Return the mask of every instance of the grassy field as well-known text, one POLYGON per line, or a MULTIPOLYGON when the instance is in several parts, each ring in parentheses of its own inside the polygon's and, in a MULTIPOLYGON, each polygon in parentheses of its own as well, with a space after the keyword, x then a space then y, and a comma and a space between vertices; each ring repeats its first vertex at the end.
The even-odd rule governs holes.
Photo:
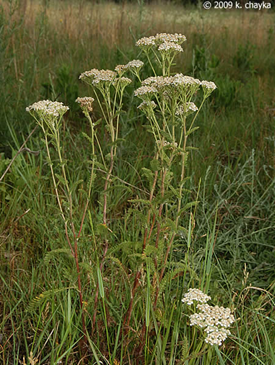
MULTIPOLYGON (((275 11, 211 11, 158 2, 154 4, 75 1, 0 1, 0 216, 0 363, 7 364, 170 364, 254 364, 274 365, 275 361, 274 305, 275 269, 274 159, 275 75, 275 11), (182 44, 184 51, 177 56, 171 71, 214 82, 218 87, 205 102, 195 122, 197 129, 188 139, 189 153, 185 168, 184 190, 178 188, 177 181, 181 181, 181 161, 176 157, 168 167, 157 153, 153 134, 148 132, 148 120, 137 107, 140 102, 133 92, 141 86, 138 78, 132 78, 132 82, 124 91, 122 109, 109 120, 119 121, 118 140, 113 140, 112 123, 106 129, 103 122, 95 126, 108 102, 95 102, 90 126, 75 99, 79 96, 94 96, 91 88, 79 80, 80 73, 93 68, 114 70, 115 66, 138 58, 145 63, 139 74, 142 80, 153 75, 148 59, 134 43, 140 38, 162 32, 184 34, 188 40, 182 44), (203 331, 190 325, 189 308, 180 301, 189 288, 198 288, 212 297, 211 304, 230 308, 235 320, 230 329, 231 334, 221 346, 209 346, 203 340, 203 331), (54 137, 46 135, 25 110, 32 103, 45 99, 57 100, 70 107, 61 124, 60 135, 62 160, 54 137), (33 130, 24 150, 16 156, 17 152, 33 130), (157 170, 159 174, 155 190, 151 183, 157 170), (166 173, 173 177, 171 185, 164 183, 166 173), (171 251, 165 249, 171 235, 173 243, 171 251), (151 226, 151 232, 145 250, 143 245, 151 226), (89 191, 91 170, 95 175, 89 191), (75 240, 74 225, 80 234, 75 240), (176 211, 176 203, 185 209, 176 211), (76 242, 70 250, 69 240, 76 242), (96 134, 102 150, 94 139, 96 134), (57 191, 61 195, 58 206, 57 191), (6 170, 15 155, 12 165, 6 170)), ((198 92, 196 105, 203 97, 198 92)), ((153 67, 159 68, 154 58, 153 67)))

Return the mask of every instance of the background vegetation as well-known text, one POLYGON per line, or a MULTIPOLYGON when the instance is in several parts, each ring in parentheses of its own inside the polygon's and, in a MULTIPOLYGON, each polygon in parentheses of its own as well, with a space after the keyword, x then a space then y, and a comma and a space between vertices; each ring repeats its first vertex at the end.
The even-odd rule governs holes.
MULTIPOLYGON (((202 79, 214 81, 218 88, 208 100, 197 120, 200 129, 191 137, 193 146, 200 148, 191 154, 188 167, 190 194, 201 202, 197 207, 192 240, 193 265, 199 273, 207 254, 206 237, 211 237, 211 295, 218 303, 235 308, 235 317, 239 320, 233 336, 243 339, 237 345, 235 340, 227 341, 223 349, 225 364, 275 364, 274 303, 275 254, 274 245, 275 231, 274 194, 274 147, 275 21, 274 12, 244 11, 206 11, 202 9, 162 3, 146 5, 142 2, 116 4, 112 2, 95 3, 82 1, 10 1, 0 2, 0 177, 19 148, 35 126, 24 108, 36 101, 47 98, 62 101, 71 108, 63 127, 63 142, 72 180, 85 179, 81 174, 92 153, 81 132, 88 132, 88 127, 79 108, 74 102, 77 96, 89 95, 89 88, 78 81, 80 73, 95 67, 112 69, 118 64, 124 64, 133 59, 142 59, 145 63, 141 78, 149 76, 149 67, 134 43, 141 37, 161 32, 186 34, 187 41, 184 45, 185 52, 178 57, 176 71, 202 79)), ((67 247, 57 212, 43 145, 38 128, 27 143, 27 148, 40 154, 20 153, 0 184, 1 233, 0 238, 1 295, 0 300, 0 356, 5 364, 17 363, 33 351, 42 363, 56 363, 60 357, 72 364, 81 357, 76 347, 81 332, 76 292, 67 283, 75 279, 69 269, 68 258, 50 256, 51 251, 67 247), (50 299, 44 302, 39 295, 44 292, 50 299)), ((141 168, 151 161, 153 142, 143 128, 145 121, 136 108, 139 102, 133 97, 133 90, 139 86, 138 82, 128 88, 121 123, 121 136, 129 141, 120 145, 116 173, 120 179, 129 183, 133 189, 123 187, 112 192, 110 210, 112 231, 119 232, 120 241, 127 240, 128 231, 135 232, 135 221, 128 220, 126 229, 122 216, 129 203, 138 194, 136 188, 145 189, 146 185, 141 176, 141 168)), ((81 244, 81 255, 88 261, 91 254, 89 223, 81 244)), ((112 291, 121 290, 112 286, 112 275, 118 275, 110 266, 105 273, 105 283, 112 291)), ((133 347, 127 359, 123 358, 123 364, 133 363, 138 350, 133 347)), ((95 347, 103 341, 103 322, 98 328, 95 347)), ((176 261, 184 258, 184 250, 178 249, 173 254, 176 261)), ((118 256, 123 263, 127 262, 130 249, 118 256)), ((93 297, 87 304, 87 312, 92 316, 93 302, 93 297)), ((81 197, 75 193, 80 206, 79 217, 83 206, 81 197)), ((189 215, 182 218, 182 225, 188 226, 189 215)), ((95 186, 93 196, 96 203, 99 193, 95 186)), ((199 286, 199 278, 193 279, 192 285, 199 286)), ((91 214, 96 214, 96 206, 91 206, 91 214)), ((212 363, 220 363, 218 355, 212 363)), ((100 114, 95 109, 94 120, 100 114)), ((112 304, 115 314, 116 306, 115 300, 112 304)))

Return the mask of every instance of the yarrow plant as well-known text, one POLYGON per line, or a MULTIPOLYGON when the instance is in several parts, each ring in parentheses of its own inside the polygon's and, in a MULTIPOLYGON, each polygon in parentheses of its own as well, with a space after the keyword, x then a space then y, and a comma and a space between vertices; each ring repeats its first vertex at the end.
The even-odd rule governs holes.
MULTIPOLYGON (((142 100, 138 108, 145 113, 150 125, 150 129, 155 139, 156 152, 154 158, 155 166, 149 178, 151 184, 150 201, 154 207, 148 211, 147 224, 144 232, 143 245, 143 251, 146 252, 149 241, 155 240, 155 248, 158 252, 154 259, 154 264, 158 279, 155 290, 154 308, 156 308, 162 281, 165 275, 167 262, 175 237, 180 229, 179 220, 184 209, 182 205, 184 186, 186 180, 185 169, 189 151, 187 143, 188 138, 197 128, 193 126, 197 116, 204 102, 217 87, 213 82, 203 81, 178 73, 172 76, 171 67, 176 55, 183 51, 181 44, 187 40, 183 34, 170 34, 162 33, 155 36, 142 38, 136 42, 136 46, 140 47, 145 54, 152 69, 154 75, 141 81, 141 85, 133 94, 142 100), (169 221, 162 216, 164 204, 153 204, 157 199, 153 199, 154 195, 158 196, 156 187, 160 185, 159 200, 172 193, 177 200, 176 213, 174 217, 174 224, 166 236, 168 243, 165 248, 165 240, 161 236, 161 225, 170 226, 169 221), (171 169, 172 165, 180 161, 181 167, 180 176, 173 176, 171 169), (195 106, 194 100, 200 88, 204 91, 200 107, 195 106), (153 57, 156 61, 163 75, 158 75, 151 61, 153 57), (195 112, 193 119, 189 120, 189 116, 195 112), (153 229, 156 222, 156 230, 153 229), (153 217, 150 216, 154 210, 153 217), (164 247, 164 252, 161 252, 164 247)), ((168 205, 165 204, 166 216, 169 211, 168 205)))
POLYGON ((203 329, 207 334, 205 342, 211 345, 216 345, 221 346, 222 344, 230 334, 229 328, 235 320, 229 308, 220 307, 216 306, 211 306, 206 303, 212 298, 198 289, 189 289, 187 293, 185 293, 182 302, 187 304, 189 306, 194 304, 194 302, 203 304, 196 304, 196 309, 199 310, 199 313, 195 313, 190 315, 190 326, 197 326, 203 329))
MULTIPOLYGON (((189 190, 184 186, 188 180, 186 173, 186 167, 191 147, 187 145, 189 136, 196 131, 195 121, 205 101, 216 88, 214 82, 201 80, 179 73, 172 73, 172 67, 175 57, 183 52, 182 44, 186 41, 185 35, 160 33, 153 36, 142 38, 135 43, 146 56, 153 74, 142 80, 144 62, 140 60, 133 60, 123 65, 117 65, 114 70, 100 70, 93 68, 82 73, 78 78, 91 87, 92 96, 79 97, 75 100, 80 106, 90 126, 90 135, 83 133, 91 145, 90 176, 86 188, 87 198, 80 221, 76 222, 74 204, 59 132, 62 118, 69 108, 58 102, 40 101, 26 108, 41 127, 44 133, 48 159, 58 205, 64 224, 66 238, 75 264, 85 346, 88 347, 88 333, 93 336, 98 325, 97 318, 101 316, 100 322, 104 322, 110 364, 115 364, 115 356, 111 355, 110 323, 116 323, 117 319, 111 320, 107 318, 113 310, 109 300, 105 301, 105 287, 110 279, 103 280, 110 260, 117 264, 127 278, 128 294, 124 295, 123 311, 115 343, 116 348, 120 338, 125 338, 127 348, 131 340, 132 325, 139 322, 142 326, 136 331, 140 338, 139 351, 145 350, 145 364, 149 363, 149 358, 153 352, 149 350, 149 339, 150 328, 155 330, 159 339, 163 328, 167 328, 166 342, 163 349, 157 351, 163 356, 170 331, 174 310, 181 316, 170 301, 171 319, 167 326, 166 311, 163 296, 168 284, 173 286, 172 281, 182 275, 184 281, 191 270, 186 262, 173 262, 173 247, 176 241, 180 241, 184 235, 188 237, 187 258, 194 226, 191 212, 189 230, 182 225, 182 218, 186 212, 196 206, 198 202, 194 201, 183 204, 188 198, 189 190), (134 254, 130 255, 126 263, 122 263, 119 257, 115 257, 117 250, 110 246, 114 240, 119 240, 119 235, 112 226, 110 203, 115 186, 117 153, 120 141, 120 122, 125 88, 132 83, 133 76, 141 83, 134 92, 134 96, 141 101, 137 108, 139 112, 144 113, 147 121, 146 127, 153 137, 154 142, 153 157, 148 168, 141 169, 148 182, 148 190, 146 199, 134 199, 128 200, 131 206, 125 214, 125 225, 130 214, 135 216, 135 230, 139 231, 140 241, 134 254), (87 292, 87 278, 82 275, 78 248, 87 216, 87 211, 92 233, 94 247, 89 272, 96 284, 93 293, 87 292), (98 201, 93 201, 92 189, 98 173, 103 174, 102 192, 98 201), (138 303, 136 295, 141 295, 146 314, 142 320, 133 321, 133 314, 138 303), (92 305, 92 314, 87 315, 86 300, 92 295, 93 300, 92 305), (51 142, 58 153, 58 165, 53 164, 51 142), (102 142, 97 126, 104 123, 105 131, 102 142), (180 172, 172 168, 180 164, 180 172), (135 264, 130 263, 133 255, 136 259, 135 264), (98 227, 96 235, 93 230, 94 224, 98 227), (91 213, 91 203, 96 214, 91 213), (100 312, 98 306, 101 301, 102 305, 100 312), (112 239, 107 238, 111 231, 112 239), (60 175, 55 170, 62 170, 60 175), (92 329, 89 333, 87 326, 92 329)), ((200 312, 190 315, 191 326, 198 326, 205 329, 208 334, 205 341, 211 344, 221 344, 229 333, 227 329, 234 319, 228 311, 211 307, 206 304, 211 298, 197 289, 190 289, 181 301, 191 306, 195 301, 200 312)), ((115 245, 123 246, 124 242, 115 242, 115 245)), ((125 244, 129 247, 130 238, 125 244)), ((87 262, 82 267, 87 267, 87 262)))

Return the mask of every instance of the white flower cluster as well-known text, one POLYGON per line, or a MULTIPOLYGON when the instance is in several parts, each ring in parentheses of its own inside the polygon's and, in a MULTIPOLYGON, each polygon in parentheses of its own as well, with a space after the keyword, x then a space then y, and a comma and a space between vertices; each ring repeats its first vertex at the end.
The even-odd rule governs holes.
POLYGON ((48 100, 42 100, 44 101, 40 101, 36 102, 28 107, 26 109, 27 112, 31 113, 35 112, 40 118, 46 117, 55 118, 61 117, 64 114, 69 110, 69 107, 63 105, 63 104, 64 103, 55 101, 55 102, 48 100))
POLYGON ((133 69, 135 69, 139 70, 144 64, 142 61, 138 60, 131 60, 133 61, 129 61, 126 65, 118 65, 115 67, 115 71, 120 75, 122 75, 125 71, 133 69))
MULTIPOLYGON (((178 44, 178 45, 186 41, 186 37, 184 35, 176 33, 175 34, 159 33, 155 35, 157 36, 144 37, 140 39, 136 42, 136 46, 140 47, 144 49, 147 49, 158 44, 163 43, 171 43, 178 44)), ((170 49, 174 48, 172 47, 172 45, 170 49)))
POLYGON ((187 304, 188 305, 192 305, 194 301, 202 303, 206 303, 209 300, 211 300, 211 297, 203 293, 201 290, 193 288, 189 288, 187 293, 184 294, 184 299, 183 297, 182 302, 187 304))
POLYGON ((149 47, 155 45, 155 37, 153 36, 149 36, 151 37, 144 37, 140 39, 136 42, 136 46, 143 47, 149 47))
POLYGON ((154 37, 156 41, 167 42, 172 42, 180 44, 186 41, 186 37, 184 35, 176 33, 175 34, 159 33, 154 37))
POLYGON ((211 345, 216 345, 221 346, 223 341, 225 341, 228 336, 229 334, 230 336, 230 331, 226 329, 223 328, 217 329, 217 327, 212 327, 208 326, 205 330, 206 333, 208 334, 205 340, 205 342, 210 344, 211 345))
POLYGON ((160 89, 166 86, 170 86, 173 85, 174 77, 172 76, 167 77, 161 76, 157 76, 153 77, 150 77, 142 81, 142 85, 152 86, 158 89, 160 89))
POLYGON ((115 78, 116 76, 116 72, 109 70, 105 70, 91 69, 93 70, 83 72, 79 77, 79 79, 84 80, 84 81, 91 80, 93 85, 95 86, 101 82, 102 81, 108 82, 112 82, 115 78))
POLYGON ((197 305, 196 308, 201 312, 190 315, 190 327, 195 325, 201 328, 207 333, 207 337, 205 338, 205 342, 211 345, 216 345, 220 346, 230 333, 228 329, 235 320, 229 308, 227 308, 216 306, 211 306, 205 303, 212 298, 201 291, 197 289, 189 289, 182 300, 182 302, 186 303, 189 305, 193 304, 194 301, 202 303, 197 305))
POLYGON ((179 73, 174 76, 174 83, 175 85, 184 86, 186 85, 199 87, 201 85, 201 81, 190 76, 184 76, 183 74, 179 73))
POLYGON ((179 105, 176 110, 175 115, 182 116, 180 115, 188 114, 194 112, 198 110, 197 106, 192 102, 187 102, 185 106, 183 105, 179 105))
POLYGON ((173 42, 163 42, 158 48, 159 51, 162 52, 168 52, 172 50, 178 52, 183 52, 183 48, 178 44, 173 42))
POLYGON ((212 91, 216 89, 217 87, 214 82, 204 81, 201 82, 202 87, 208 89, 212 90, 212 91))
POLYGON ((155 87, 147 86, 142 86, 140 87, 134 91, 134 95, 139 97, 143 99, 143 96, 149 96, 157 92, 157 89, 155 87))
POLYGON ((92 105, 93 101, 94 103, 94 98, 90 97, 78 97, 76 100, 77 103, 79 103, 82 109, 87 109, 90 113, 93 110, 92 105))
POLYGON ((197 89, 201 84, 200 80, 194 78, 189 76, 185 76, 182 74, 177 74, 174 76, 168 76, 166 77, 162 76, 150 77, 142 81, 142 85, 145 85, 152 86, 158 89, 161 89, 167 86, 171 86, 176 87, 176 86, 183 87, 194 87, 197 89))
POLYGON ((138 60, 133 60, 129 62, 125 65, 126 70, 127 69, 134 68, 139 68, 143 66, 145 64, 142 61, 138 60))
POLYGON ((191 322, 191 323, 196 322, 196 324, 202 328, 208 326, 216 326, 216 327, 220 326, 226 328, 230 327, 230 326, 234 321, 234 317, 231 313, 230 309, 228 308, 221 307, 217 306, 211 306, 207 304, 198 304, 197 307, 201 312, 190 316, 191 322))

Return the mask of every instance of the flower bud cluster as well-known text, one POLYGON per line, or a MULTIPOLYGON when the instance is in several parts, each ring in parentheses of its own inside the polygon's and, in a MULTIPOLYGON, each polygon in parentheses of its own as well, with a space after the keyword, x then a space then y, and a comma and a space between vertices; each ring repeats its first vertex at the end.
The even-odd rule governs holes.
POLYGON ((86 110, 90 112, 93 110, 92 104, 94 101, 95 100, 91 97, 78 97, 76 100, 76 102, 80 104, 80 107, 84 110, 86 110))
POLYGON ((190 316, 190 327, 195 325, 203 329, 207 333, 207 337, 205 338, 205 342, 211 345, 222 345, 222 343, 227 337, 231 333, 228 329, 235 320, 229 308, 227 308, 216 306, 211 306, 205 303, 212 298, 201 291, 197 289, 189 289, 182 300, 182 302, 191 305, 195 302, 194 301, 202 303, 203 304, 197 304, 196 308, 200 311, 191 315, 190 316))

